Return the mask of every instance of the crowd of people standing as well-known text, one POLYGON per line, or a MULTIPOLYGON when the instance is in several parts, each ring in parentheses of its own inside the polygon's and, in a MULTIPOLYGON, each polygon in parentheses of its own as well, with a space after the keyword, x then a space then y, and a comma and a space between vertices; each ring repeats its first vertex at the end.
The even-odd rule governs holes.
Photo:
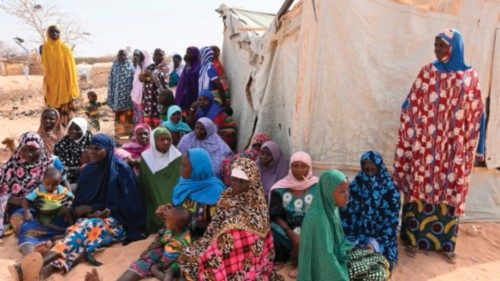
POLYGON ((44 85, 47 108, 42 113, 38 132, 24 132, 10 159, 0 170, 0 235, 16 232, 24 260, 8 269, 16 280, 35 280, 46 278, 56 271, 67 272, 82 260, 96 266, 101 264, 93 255, 95 251, 119 242, 125 245, 154 234, 156 238, 117 279, 123 281, 153 277, 162 280, 282 280, 275 267, 276 263, 290 261, 296 268, 289 276, 301 280, 387 280, 398 262, 398 234, 406 245, 405 252, 413 258, 420 250, 440 252, 448 262, 454 262, 459 217, 465 210, 465 200, 480 131, 484 107, 475 70, 464 63, 462 36, 456 29, 447 29, 436 36, 434 48, 437 60, 423 67, 402 106, 401 123, 395 155, 394 173, 390 173, 378 151, 370 151, 361 155, 360 171, 351 182, 339 170, 326 170, 318 177, 314 175, 313 160, 307 152, 297 151, 288 159, 281 151, 279 144, 264 132, 256 132, 248 149, 235 154, 237 138, 236 125, 232 118, 230 89, 217 47, 187 48, 185 56, 174 55, 170 67, 165 61, 163 49, 154 50, 152 60, 146 50, 135 50, 131 59, 123 49, 119 51, 109 74, 107 104, 115 114, 115 137, 100 133, 98 127, 88 125, 93 116, 68 118, 72 102, 79 94, 71 52, 61 40, 56 27, 50 27, 42 52, 45 74, 44 85), (132 137, 125 143, 116 143, 123 135, 132 137))

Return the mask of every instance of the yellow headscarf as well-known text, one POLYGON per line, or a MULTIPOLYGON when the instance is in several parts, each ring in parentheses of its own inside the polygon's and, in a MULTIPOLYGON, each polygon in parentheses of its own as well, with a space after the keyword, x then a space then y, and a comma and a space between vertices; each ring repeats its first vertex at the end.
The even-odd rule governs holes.
POLYGON ((42 55, 42 63, 44 70, 44 93, 47 106, 57 108, 73 100, 79 96, 78 79, 75 61, 72 54, 71 48, 60 40, 62 39, 53 40, 49 36, 43 46, 42 55))

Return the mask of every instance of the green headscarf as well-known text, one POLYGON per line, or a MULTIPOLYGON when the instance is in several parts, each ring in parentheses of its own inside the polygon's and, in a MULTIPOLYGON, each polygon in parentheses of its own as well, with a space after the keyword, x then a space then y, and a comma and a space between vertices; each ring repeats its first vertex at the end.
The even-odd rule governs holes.
POLYGON ((157 127, 153 132, 153 136, 155 140, 161 135, 168 135, 171 140, 171 135, 168 129, 163 127, 157 127))
POLYGON ((318 188, 314 197, 312 204, 303 221, 301 229, 298 268, 298 276, 297 280, 304 281, 319 281, 328 280, 349 281, 349 276, 346 264, 347 252, 354 246, 344 239, 344 235, 339 214, 339 210, 337 205, 333 198, 332 193, 342 182, 346 181, 346 176, 341 172, 337 170, 327 170, 321 175, 318 188))

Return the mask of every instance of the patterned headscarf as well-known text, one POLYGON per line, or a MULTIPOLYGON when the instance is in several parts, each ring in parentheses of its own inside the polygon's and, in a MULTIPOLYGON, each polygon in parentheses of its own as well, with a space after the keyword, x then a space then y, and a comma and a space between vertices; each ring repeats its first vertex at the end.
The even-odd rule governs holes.
POLYGON ((60 118, 60 114, 56 109, 52 108, 47 108, 41 113, 40 124, 38 131, 38 133, 42 139, 44 143, 45 148, 49 153, 53 153, 54 146, 64 135, 63 127, 60 118), (49 112, 53 112, 56 116, 56 121, 54 127, 51 131, 47 131, 44 129, 43 118, 44 114, 49 112))
POLYGON ((0 170, 0 195, 8 194, 18 196, 24 196, 31 192, 34 188, 39 186, 42 182, 42 176, 46 169, 51 166, 53 161, 51 155, 45 150, 42 138, 39 134, 32 132, 28 132, 21 135, 19 145, 10 159, 0 170), (40 150, 40 157, 35 161, 31 163, 26 163, 21 159, 20 154, 21 148, 25 146, 32 146, 40 150))
POLYGON ((460 32, 455 29, 447 28, 436 36, 444 41, 450 48, 449 54, 441 61, 439 60, 434 61, 433 64, 439 71, 449 72, 454 71, 461 71, 466 70, 471 68, 467 65, 464 60, 464 45, 463 38, 460 32))
POLYGON ((214 57, 214 53, 211 47, 203 47, 201 50, 201 67, 199 73, 198 88, 198 92, 199 94, 203 92, 204 90, 208 90, 209 88, 210 79, 207 72, 212 65, 213 57, 214 57))
POLYGON ((245 158, 239 158, 232 164, 232 169, 237 168, 241 170, 248 176, 250 184, 249 188, 245 191, 237 195, 233 195, 232 188, 228 188, 222 195, 217 205, 217 211, 201 240, 200 245, 208 246, 212 239, 216 239, 220 234, 232 229, 238 229, 248 231, 265 238, 270 229, 269 214, 266 202, 262 191, 262 187, 260 181, 260 174, 255 163, 249 159, 245 158))

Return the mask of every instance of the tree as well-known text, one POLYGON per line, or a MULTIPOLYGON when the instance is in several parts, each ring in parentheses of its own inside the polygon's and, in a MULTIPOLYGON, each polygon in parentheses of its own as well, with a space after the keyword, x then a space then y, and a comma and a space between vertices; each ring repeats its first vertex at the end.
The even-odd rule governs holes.
POLYGON ((23 23, 28 26, 30 30, 34 35, 33 42, 39 45, 44 43, 47 28, 51 25, 56 25, 61 31, 61 39, 70 45, 73 50, 79 42, 86 40, 90 35, 90 33, 84 31, 77 21, 60 12, 56 5, 41 5, 35 0, 0 0, 0 9, 13 16, 23 23))

